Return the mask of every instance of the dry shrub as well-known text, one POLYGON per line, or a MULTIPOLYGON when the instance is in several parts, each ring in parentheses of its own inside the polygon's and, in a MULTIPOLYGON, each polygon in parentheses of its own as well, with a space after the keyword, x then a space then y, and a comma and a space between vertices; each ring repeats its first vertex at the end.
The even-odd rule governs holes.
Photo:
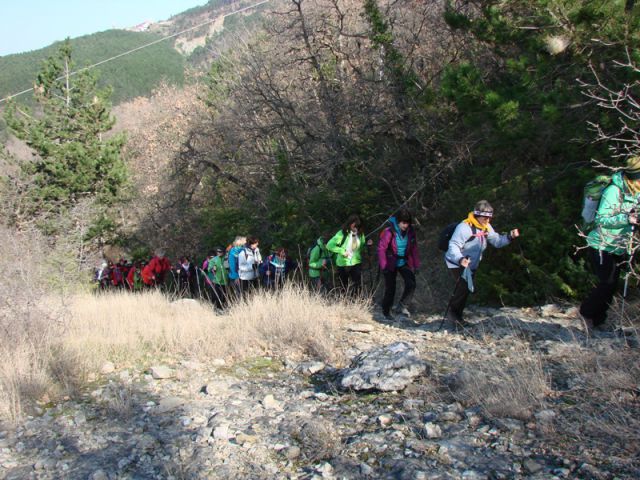
POLYGON ((34 232, 20 232, 4 227, 0 227, 0 269, 3 273, 0 277, 0 329, 2 333, 0 337, 0 416, 14 421, 21 416, 26 398, 38 398, 52 387, 49 371, 49 363, 51 359, 51 341, 55 336, 54 332, 61 317, 61 310, 43 302, 46 294, 46 280, 49 274, 47 261, 49 249, 43 238, 34 232))
POLYGON ((467 404, 480 405, 488 416, 504 417, 528 420, 542 405, 544 397, 549 391, 549 380, 542 367, 541 358, 527 351, 518 353, 509 358, 488 358, 481 362, 475 362, 465 368, 457 374, 453 391, 454 396, 457 400, 467 404))
POLYGON ((563 392, 563 397, 569 406, 565 410, 560 424, 561 434, 582 439, 586 437, 608 448, 617 449, 627 453, 633 453, 627 458, 635 458, 637 462, 640 451, 640 354, 637 349, 601 352, 591 349, 578 351, 569 358, 565 367, 570 380, 569 392, 563 392))
POLYGON ((301 424, 295 424, 290 433, 291 437, 299 443, 301 451, 308 461, 313 463, 325 460, 329 460, 339 453, 341 445, 341 439, 339 433, 331 422, 318 418, 308 420, 301 424))
POLYGON ((146 292, 142 294, 114 293, 97 296, 84 295, 76 297, 71 305, 72 313, 65 335, 59 340, 66 350, 78 352, 94 363, 94 367, 106 359, 118 362, 139 362, 146 356, 184 356, 202 359, 223 357, 242 358, 264 354, 288 356, 308 355, 327 361, 339 360, 334 335, 339 324, 346 319, 362 319, 368 315, 365 302, 350 303, 345 301, 330 302, 305 290, 288 287, 278 292, 257 292, 246 300, 237 303, 224 315, 216 314, 210 304, 187 300, 171 301, 158 292, 146 292))

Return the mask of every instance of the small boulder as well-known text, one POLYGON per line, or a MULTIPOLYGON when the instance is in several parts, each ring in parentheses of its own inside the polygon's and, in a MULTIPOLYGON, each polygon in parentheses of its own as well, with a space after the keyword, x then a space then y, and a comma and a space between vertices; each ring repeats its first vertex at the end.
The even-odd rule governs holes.
POLYGON ((442 431, 440 427, 436 424, 429 422, 424 425, 424 431, 426 438, 433 439, 441 438, 442 434, 442 431))
POLYGON ((374 325, 363 323, 358 323, 356 324, 351 324, 346 327, 348 331, 353 332, 365 333, 369 333, 373 332, 375 329, 374 325))
POLYGON ((262 402, 262 404, 265 409, 282 410, 282 406, 280 402, 276 400, 275 399, 273 395, 270 394, 265 396, 262 402))
POLYGON ((173 377, 173 370, 166 366, 152 366, 150 370, 151 375, 155 379, 167 379, 173 377))
POLYGON ((108 361, 102 365, 101 369, 101 373, 106 375, 107 374, 113 373, 115 370, 115 366, 112 362, 108 361))
POLYGON ((411 344, 404 342, 397 342, 389 345, 372 349, 355 357, 350 367, 344 370, 340 384, 344 389, 365 390, 397 391, 402 390, 418 376, 424 374, 427 370, 427 364, 419 356, 417 349, 411 344))

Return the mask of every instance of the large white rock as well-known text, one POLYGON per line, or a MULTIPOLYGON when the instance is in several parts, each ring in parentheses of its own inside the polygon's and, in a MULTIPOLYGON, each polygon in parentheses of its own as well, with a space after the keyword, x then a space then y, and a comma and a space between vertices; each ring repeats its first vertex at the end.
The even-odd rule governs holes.
POLYGON ((402 390, 418 376, 424 374, 427 370, 427 364, 419 356, 417 349, 411 344, 404 342, 398 342, 385 346, 376 348, 360 354, 352 361, 351 366, 344 371, 341 381, 341 387, 357 390, 366 390, 397 391, 402 390))

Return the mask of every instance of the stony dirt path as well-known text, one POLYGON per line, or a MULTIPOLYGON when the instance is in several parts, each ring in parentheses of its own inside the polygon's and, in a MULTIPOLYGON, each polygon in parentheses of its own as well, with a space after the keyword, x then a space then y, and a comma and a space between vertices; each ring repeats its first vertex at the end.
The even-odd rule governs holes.
MULTIPOLYGON (((438 331, 439 319, 432 317, 404 318, 386 325, 376 313, 369 324, 344 326, 337 341, 348 358, 380 346, 403 340, 415 346, 429 366, 427 374, 420 377, 401 392, 355 392, 339 390, 335 368, 315 361, 301 363, 261 356, 231 366, 220 360, 208 364, 157 358, 157 368, 146 370, 108 368, 78 402, 69 400, 45 409, 16 428, 0 432, 0 479, 185 479, 218 478, 268 479, 293 478, 493 479, 612 478, 616 475, 597 465, 595 457, 550 449, 545 434, 557 413, 542 406, 528 414, 530 419, 488 416, 479 405, 463 405, 452 392, 460 378, 474 375, 470 365, 518 354, 525 347, 542 355, 559 357, 576 348, 590 348, 572 313, 550 307, 545 311, 505 309, 476 311, 468 332, 438 331)), ((605 335, 595 340, 599 348, 624 348, 614 335, 605 335)), ((634 478, 623 469, 616 478, 634 478)))

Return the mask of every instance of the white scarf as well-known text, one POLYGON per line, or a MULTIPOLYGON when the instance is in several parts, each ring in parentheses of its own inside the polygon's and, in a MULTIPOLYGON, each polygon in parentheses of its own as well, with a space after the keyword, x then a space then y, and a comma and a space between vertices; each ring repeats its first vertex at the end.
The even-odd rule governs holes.
POLYGON ((346 250, 347 258, 351 259, 353 256, 354 251, 358 250, 360 246, 360 239, 358 235, 353 233, 354 232, 350 231, 349 236, 346 241, 346 250), (353 242, 355 236, 355 250, 353 244, 353 242))

